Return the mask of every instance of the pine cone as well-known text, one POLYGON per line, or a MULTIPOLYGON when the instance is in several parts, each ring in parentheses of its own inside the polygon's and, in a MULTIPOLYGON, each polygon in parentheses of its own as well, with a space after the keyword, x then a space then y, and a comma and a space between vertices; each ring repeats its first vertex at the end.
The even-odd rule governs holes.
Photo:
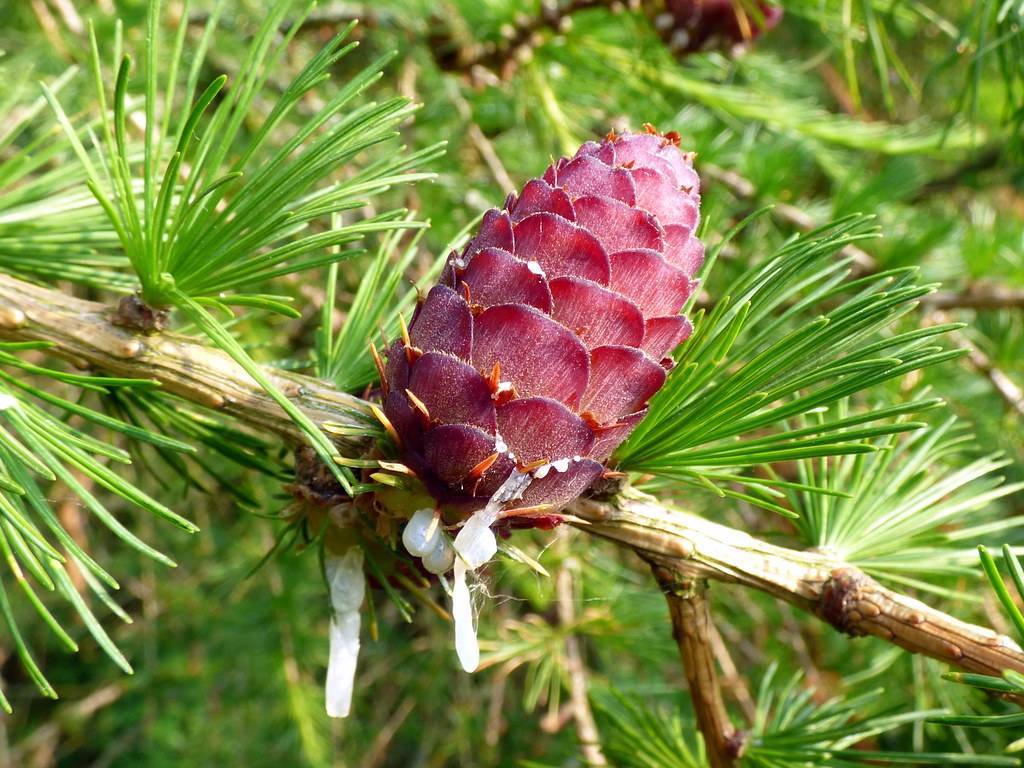
POLYGON ((655 25, 665 42, 676 55, 681 56, 708 50, 730 50, 736 46, 748 43, 776 25, 783 16, 783 8, 760 0, 756 2, 757 13, 746 9, 742 0, 653 0, 647 4, 655 25))
POLYGON ((659 135, 651 128, 647 134, 610 134, 603 142, 586 142, 571 159, 564 158, 484 217, 479 231, 460 254, 452 254, 440 279, 417 309, 406 336, 390 345, 383 374, 384 412, 398 436, 403 457, 444 509, 460 517, 481 508, 514 469, 534 475, 512 514, 520 525, 551 526, 559 520, 554 514, 598 480, 610 455, 644 416, 649 398, 662 386, 672 362, 668 355, 693 329, 680 310, 697 285, 694 276, 703 261, 703 244, 693 235, 699 217, 699 179, 692 166, 693 154, 679 151, 677 134, 659 135))

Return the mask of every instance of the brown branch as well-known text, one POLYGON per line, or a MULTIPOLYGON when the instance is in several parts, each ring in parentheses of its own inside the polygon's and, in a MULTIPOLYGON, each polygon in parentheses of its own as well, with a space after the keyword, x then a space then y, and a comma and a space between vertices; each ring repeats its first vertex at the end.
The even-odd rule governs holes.
MULTIPOLYGON (((580 500, 569 509, 584 530, 638 550, 659 565, 694 577, 737 583, 772 595, 808 611, 850 635, 873 635, 911 651, 942 660, 968 671, 997 675, 1008 668, 1024 673, 1024 653, 1012 640, 989 629, 966 623, 879 584, 854 567, 821 554, 794 551, 762 542, 744 533, 665 506, 648 497, 620 497, 614 501, 580 500)), ((53 352, 82 365, 127 377, 157 380, 166 391, 225 413, 257 429, 273 432, 297 444, 302 438, 285 413, 226 355, 180 335, 143 336, 109 325, 110 309, 0 274, 0 338, 18 341, 46 341, 54 344, 53 352)), ((365 447, 364 438, 354 438, 365 412, 365 402, 314 380, 279 371, 267 371, 273 380, 344 448, 355 451, 365 447)))
POLYGON ((967 351, 967 358, 976 370, 985 375, 1008 408, 1014 411, 1020 416, 1024 416, 1024 391, 999 368, 992 362, 990 358, 962 333, 953 333, 952 337, 955 344, 960 348, 967 351))
MULTIPOLYGON (((948 193, 957 188, 969 184, 974 181, 976 176, 997 167, 1005 157, 1005 145, 1000 142, 991 145, 976 153, 962 164, 944 175, 933 178, 926 183, 913 195, 908 202, 917 203, 928 197, 948 193)), ((1011 169, 1013 165, 1007 165, 1003 168, 1011 169)))
POLYGON ((936 310, 965 309, 987 310, 1004 309, 1024 309, 1024 289, 1017 289, 985 283, 976 283, 960 291, 938 291, 921 298, 921 303, 928 308, 936 310))
POLYGON ((460 117, 464 121, 468 138, 485 163, 492 176, 504 193, 508 195, 517 192, 518 187, 512 180, 494 147, 473 118, 472 108, 455 85, 448 90, 460 117))
POLYGON ((699 727, 703 736, 708 760, 711 768, 731 768, 742 753, 744 735, 735 729, 731 722, 723 699, 716 669, 711 638, 713 627, 707 597, 707 581, 703 579, 681 578, 675 571, 652 562, 652 571, 667 600, 673 629, 673 635, 678 647, 699 727))
POLYGON ((570 0, 563 2, 556 0, 545 0, 538 14, 531 16, 524 15, 509 29, 500 43, 475 44, 461 48, 438 62, 444 68, 468 73, 477 81, 493 80, 495 76, 503 80, 509 79, 515 72, 520 62, 527 59, 540 42, 540 34, 547 29, 563 32, 570 15, 590 8, 616 5, 612 0, 570 0))
POLYGON ((48 715, 45 723, 34 729, 22 740, 14 744, 7 756, 6 766, 28 765, 39 766, 56 764, 54 758, 61 744, 62 736, 71 733, 76 733, 94 719, 100 711, 117 702, 129 689, 127 685, 120 683, 113 683, 97 689, 77 700, 66 703, 48 715))
MULTIPOLYGON (((971 285, 959 291, 940 291, 921 298, 922 305, 932 310, 955 309, 974 309, 985 310, 1009 308, 1017 309, 1024 308, 1024 289, 1016 289, 995 285, 980 283, 971 285)), ((738 200, 755 201, 758 197, 756 186, 738 173, 712 164, 703 164, 701 171, 704 177, 723 186, 738 200)), ((806 212, 794 206, 776 201, 771 213, 778 219, 802 231, 809 231, 815 228, 815 222, 806 212)), ((855 245, 846 245, 839 251, 843 256, 852 258, 856 274, 868 274, 879 271, 879 266, 873 257, 855 245)))
POLYGON ((857 568, 822 554, 796 551, 763 542, 745 533, 666 506, 649 497, 634 493, 613 501, 579 500, 569 510, 589 532, 634 548, 650 562, 698 578, 735 583, 757 589, 806 610, 850 636, 872 636, 969 671, 997 675, 1008 668, 1024 673, 1024 651, 1012 640, 989 629, 964 622, 908 596, 883 586, 857 568))
MULTIPOLYGON (((0 274, 0 338, 52 343, 54 353, 81 367, 88 367, 119 376, 157 380, 167 392, 234 417, 256 429, 274 432, 296 444, 303 442, 302 434, 272 399, 227 355, 180 334, 145 335, 112 325, 113 310, 103 304, 87 301, 0 274)), ((353 436, 353 428, 368 417, 365 402, 311 378, 277 370, 269 372, 272 382, 332 437, 346 456, 365 448, 364 438, 353 436)))
POLYGON ((724 640, 717 626, 712 623, 710 627, 710 640, 714 655, 722 674, 722 686, 724 690, 730 692, 749 720, 753 720, 756 713, 756 705, 747 686, 745 679, 740 673, 724 640))
MULTIPOLYGON (((1009 308, 1018 309, 1024 308, 1024 290, 977 283, 958 292, 941 291, 923 297, 920 301, 925 308, 935 311, 954 309, 972 309, 985 310, 1009 308)), ((956 342, 963 348, 969 350, 968 361, 976 370, 988 378, 1000 396, 1012 410, 1024 415, 1024 395, 1002 370, 993 365, 991 361, 968 341, 962 339, 956 342)), ((706 163, 702 168, 702 175, 723 185, 739 200, 754 200, 757 196, 757 190, 754 184, 735 172, 706 163)), ((806 212, 788 204, 776 203, 772 211, 775 216, 802 231, 811 231, 815 223, 806 212)), ((852 258, 854 275, 865 276, 878 271, 879 267, 874 258, 854 245, 846 245, 839 251, 843 256, 852 258)), ((708 308, 712 304, 703 293, 695 305, 699 308, 708 308)))

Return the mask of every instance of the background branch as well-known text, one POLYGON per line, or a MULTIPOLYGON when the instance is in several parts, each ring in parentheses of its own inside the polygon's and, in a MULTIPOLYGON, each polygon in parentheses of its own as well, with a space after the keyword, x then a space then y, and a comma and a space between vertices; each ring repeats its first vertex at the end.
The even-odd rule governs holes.
POLYGON ((529 56, 531 50, 539 44, 538 35, 545 29, 562 31, 567 19, 573 14, 586 9, 614 4, 610 0, 546 0, 541 5, 540 12, 531 16, 523 15, 507 32, 500 43, 477 44, 460 48, 450 60, 448 68, 469 73, 477 79, 487 79, 483 73, 491 73, 491 79, 495 75, 505 81, 513 75, 520 60, 529 56))
POLYGON ((653 562, 652 571, 667 601, 673 629, 673 636, 677 644, 687 680, 689 692, 703 737, 710 768, 730 768, 742 753, 743 735, 733 727, 725 706, 716 670, 711 638, 712 624, 707 596, 707 581, 703 579, 680 578, 679 573, 653 562))
POLYGON ((976 309, 983 310, 1006 309, 1024 309, 1024 289, 1015 289, 999 285, 985 284, 973 284, 960 291, 939 291, 922 298, 922 304, 931 309, 939 310, 956 309, 976 309))
MULTIPOLYGON (((965 309, 985 310, 1008 309, 1024 309, 1024 290, 986 283, 969 285, 960 291, 938 291, 919 299, 925 309, 938 313, 944 310, 965 309)), ((969 352, 966 359, 974 369, 987 377, 998 394, 1013 411, 1024 415, 1024 394, 1011 379, 974 345, 961 334, 955 334, 957 345, 969 352)), ((758 197, 756 186, 738 173, 710 164, 703 164, 702 171, 703 177, 722 184, 736 199, 755 201, 758 197)), ((807 213, 796 207, 775 201, 771 212, 777 219, 805 232, 815 228, 815 222, 807 213)), ((866 276, 879 270, 879 265, 871 255, 854 245, 845 245, 838 253, 852 260, 852 276, 866 276)), ((711 308, 712 302, 703 291, 697 307, 711 308)))
POLYGON ((1003 371, 995 365, 989 357, 962 333, 950 334, 954 342, 959 348, 967 351, 968 359, 975 368, 987 377, 1008 408, 1020 416, 1024 416, 1024 391, 1003 371))
MULTIPOLYGON (((704 178, 720 184, 739 200, 754 201, 758 199, 758 191, 754 184, 736 172, 705 162, 701 167, 701 173, 704 178)), ((809 231, 815 229, 816 223, 806 212, 794 206, 776 201, 771 201, 773 206, 771 212, 777 219, 790 225, 801 231, 809 231)), ((858 274, 862 274, 877 271, 878 267, 876 259, 855 245, 849 244, 838 251, 840 255, 851 258, 858 274)))
POLYGON ((565 642, 565 660, 571 699, 570 704, 580 746, 581 755, 586 765, 598 768, 609 765, 602 751, 599 731, 589 703, 587 671, 579 638, 575 633, 574 628, 576 620, 573 570, 578 569, 578 564, 569 557, 557 573, 555 583, 559 623, 566 631, 565 642))
MULTIPOLYGON (((886 588, 855 567, 817 553, 795 551, 762 542, 745 533, 666 506, 647 496, 580 500, 568 509, 584 530, 635 549, 657 565, 696 577, 736 583, 762 591, 806 610, 851 636, 870 635, 969 671, 999 676, 1006 668, 1024 673, 1024 654, 1014 641, 989 629, 963 622, 908 596, 886 588)), ((111 310, 103 305, 81 300, 0 274, 0 338, 21 341, 46 341, 54 344, 53 353, 76 362, 122 376, 157 380, 171 393, 229 414, 257 429, 269 430, 297 444, 302 438, 285 413, 226 355, 175 333, 147 337, 112 326, 107 320, 111 310)), ((307 377, 269 370, 272 379, 316 422, 334 437, 343 451, 364 449, 366 437, 352 438, 353 431, 365 431, 365 402, 307 377)))

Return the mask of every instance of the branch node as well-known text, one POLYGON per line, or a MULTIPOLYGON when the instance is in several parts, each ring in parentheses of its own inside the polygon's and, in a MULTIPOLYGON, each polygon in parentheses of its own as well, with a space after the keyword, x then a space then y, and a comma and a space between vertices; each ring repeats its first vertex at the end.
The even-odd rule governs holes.
POLYGON ((685 577, 664 566, 652 564, 652 571, 662 592, 667 596, 685 600, 697 598, 702 595, 706 587, 701 580, 685 577))
POLYGON ((330 508, 350 501, 350 497, 346 494, 332 473, 310 446, 302 445, 295 451, 295 482, 288 486, 288 490, 296 497, 315 506, 330 508))
POLYGON ((724 748, 727 755, 735 760, 741 758, 744 754, 748 738, 748 732, 741 730, 736 730, 726 736, 724 743, 724 748))
POLYGON ((121 299, 116 310, 110 318, 111 323, 116 326, 137 330, 147 334, 157 333, 166 329, 169 317, 169 310, 165 308, 154 308, 145 303, 138 294, 132 294, 121 299))
POLYGON ((846 567, 841 567, 833 570, 824 585, 819 600, 817 613, 834 628, 852 637, 861 636, 866 633, 858 626, 864 617, 864 613, 876 608, 864 609, 872 603, 865 599, 871 583, 870 578, 858 570, 846 567))
POLYGON ((17 330, 25 326, 27 322, 27 316, 22 310, 15 308, 6 308, 0 308, 0 328, 7 330, 17 330))

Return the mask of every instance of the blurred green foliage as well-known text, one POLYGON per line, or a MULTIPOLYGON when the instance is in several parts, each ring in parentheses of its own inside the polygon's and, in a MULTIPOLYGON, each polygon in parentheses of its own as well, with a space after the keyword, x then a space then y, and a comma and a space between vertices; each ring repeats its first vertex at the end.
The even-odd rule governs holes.
MULTIPOLYGON (((386 232, 354 246, 335 236, 319 240, 316 261, 264 284, 245 314, 219 324, 233 335, 235 355, 315 373, 359 394, 374 378, 364 346, 379 322, 393 335, 400 309, 481 213, 584 139, 647 122, 681 133, 683 145, 697 150, 708 244, 765 204, 777 206, 747 223, 723 248, 704 286, 708 308, 753 265, 765 264, 796 232, 859 213, 872 216, 883 237, 858 242, 851 268, 877 272, 913 267, 955 299, 940 308, 925 298, 880 332, 890 337, 927 326, 965 322, 952 343, 982 353, 881 381, 854 407, 886 409, 941 398, 949 412, 919 414, 933 426, 895 451, 774 466, 804 484, 843 487, 850 477, 873 478, 863 497, 837 500, 800 491, 725 499, 654 452, 637 471, 673 465, 649 487, 703 514, 788 546, 859 546, 857 563, 929 595, 957 615, 1007 629, 973 557, 975 543, 1019 543, 1014 516, 1024 512, 1024 412, 998 377, 1024 386, 1024 307, 958 306, 955 297, 1024 289, 1023 10, 1012 2, 787 0, 783 21, 738 56, 715 51, 677 61, 662 43, 645 8, 598 2, 552 24, 532 0, 323 2, 295 29, 301 3, 289 6, 271 40, 289 39, 223 152, 233 159, 255 138, 279 148, 368 66, 395 51, 381 78, 351 104, 393 103, 397 137, 382 150, 385 170, 420 152, 432 182, 376 188, 364 214, 336 206, 346 226, 405 208, 431 227, 413 236, 386 232), (264 119, 315 55, 356 17, 357 49, 323 67, 329 74, 263 137, 264 119), (827 536, 827 515, 840 508, 860 525, 845 538, 827 536), (885 512, 904 520, 897 548, 885 531, 866 535, 885 512), (806 515, 797 525, 754 507, 767 499, 806 515), (905 469, 902 485, 880 492, 890 461, 905 469), (976 439, 960 439, 947 420, 950 412, 976 439), (914 448, 933 439, 942 449, 915 458, 914 448), (995 470, 1006 478, 1005 492, 991 490, 995 470), (368 274, 381 288, 359 294, 368 274), (528 45, 508 49, 528 26, 528 45), (418 105, 412 118, 392 98, 418 105), (950 492, 927 497, 943 481, 950 492)), ((142 557, 95 521, 68 481, 43 485, 64 529, 121 582, 111 612, 72 563, 66 577, 87 603, 136 672, 129 678, 107 660, 70 602, 50 607, 81 650, 69 656, 4 574, 5 609, 61 699, 45 701, 5 635, 0 675, 14 712, 0 720, 0 763, 15 766, 581 766, 580 748, 567 712, 565 634, 581 637, 598 727, 612 765, 702 766, 701 749, 661 596, 635 556, 576 532, 517 534, 513 542, 553 573, 568 569, 578 594, 574 624, 559 622, 554 581, 507 557, 492 565, 481 626, 486 669, 470 677, 458 672, 447 622, 420 606, 408 624, 382 593, 374 596, 376 638, 364 637, 353 717, 329 722, 323 710, 328 604, 314 547, 286 547, 257 568, 286 525, 291 498, 282 488, 290 460, 281 447, 196 409, 122 387, 103 399, 33 370, 31 384, 83 406, 79 413, 52 404, 56 429, 81 428, 89 412, 110 414, 97 435, 135 458, 122 476, 201 528, 193 537, 105 494, 124 526, 179 564, 174 570, 142 557), (140 425, 198 450, 125 441, 127 425, 140 425)), ((937 710, 984 715, 1019 710, 940 679, 941 664, 913 658, 874 639, 851 640, 765 596, 717 585, 710 590, 722 647, 738 671, 724 674, 727 703, 757 738, 745 765, 852 765, 854 746, 899 766, 917 754, 958 753, 962 765, 1002 764, 1013 730, 933 721, 937 710)), ((103 61, 144 49, 147 11, 144 0, 0 0, 0 115, 0 271, 56 282, 90 299, 125 290, 125 253, 100 211, 75 202, 85 182, 50 112, 32 107, 46 81, 75 125, 97 127, 87 22, 92 22, 103 61)), ((267 11, 259 0, 168 2, 159 25, 168 41, 182 29, 186 70, 211 13, 220 13, 219 29, 195 72, 199 93, 223 73, 230 93, 267 11)), ((377 159, 361 149, 337 168, 322 167, 325 184, 345 181, 377 159)))

